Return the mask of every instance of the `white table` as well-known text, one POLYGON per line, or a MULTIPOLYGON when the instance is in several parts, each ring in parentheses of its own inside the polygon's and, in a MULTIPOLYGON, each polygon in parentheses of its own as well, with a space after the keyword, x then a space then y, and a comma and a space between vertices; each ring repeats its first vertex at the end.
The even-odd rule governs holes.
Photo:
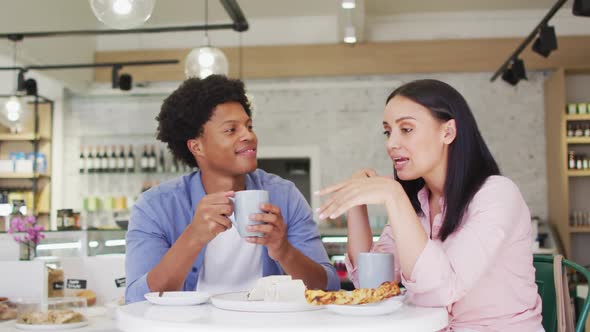
POLYGON ((448 314, 445 308, 427 308, 406 304, 398 310, 388 315, 364 317, 339 315, 323 309, 314 311, 287 313, 270 313, 238 312, 219 309, 210 304, 190 306, 158 306, 145 301, 120 307, 117 312, 117 328, 125 332, 147 332, 164 331, 168 332, 221 331, 283 331, 287 330, 296 331, 380 331, 436 331, 448 326, 448 314))

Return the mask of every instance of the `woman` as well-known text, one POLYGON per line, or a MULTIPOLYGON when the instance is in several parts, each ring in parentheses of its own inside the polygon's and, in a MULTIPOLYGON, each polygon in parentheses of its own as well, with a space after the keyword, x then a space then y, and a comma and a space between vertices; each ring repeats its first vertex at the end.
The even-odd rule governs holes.
POLYGON ((394 253, 396 281, 402 281, 415 304, 425 306, 446 306, 449 313, 449 330, 464 331, 543 331, 541 323, 541 302, 535 282, 535 272, 532 262, 532 238, 530 214, 518 188, 510 179, 501 176, 497 165, 479 131, 472 113, 464 98, 448 84, 435 80, 418 80, 406 84, 393 91, 387 99, 383 117, 383 125, 387 151, 394 164, 396 178, 378 176, 373 170, 365 169, 355 173, 351 179, 320 191, 319 195, 330 195, 319 210, 320 219, 335 218, 349 210, 347 264, 351 278, 356 283, 356 266, 358 254, 366 251, 394 253), (373 244, 371 230, 368 223, 367 204, 385 205, 389 221, 377 243, 373 244))

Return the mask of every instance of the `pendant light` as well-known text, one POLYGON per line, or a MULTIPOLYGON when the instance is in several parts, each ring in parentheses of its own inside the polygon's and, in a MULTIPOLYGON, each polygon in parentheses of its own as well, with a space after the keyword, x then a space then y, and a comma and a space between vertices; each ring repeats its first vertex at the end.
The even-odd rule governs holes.
POLYGON ((228 75, 228 61, 226 56, 221 50, 210 45, 207 28, 208 24, 208 0, 205 0, 205 27, 204 46, 196 48, 190 51, 185 60, 185 75, 187 78, 198 77, 202 79, 210 75, 215 74, 228 75))
MULTIPOLYGON (((18 127, 23 109, 22 103, 18 94, 17 74, 15 70, 15 76, 13 80, 14 84, 14 94, 7 99, 4 106, 6 117, 15 127, 18 127)), ((18 42, 14 41, 13 52, 13 67, 16 67, 17 53, 17 43, 18 42)))
POLYGON ((155 4, 155 0, 89 0, 93 12, 99 21, 112 28, 117 29, 128 29, 140 26, 148 20, 152 14, 155 4))

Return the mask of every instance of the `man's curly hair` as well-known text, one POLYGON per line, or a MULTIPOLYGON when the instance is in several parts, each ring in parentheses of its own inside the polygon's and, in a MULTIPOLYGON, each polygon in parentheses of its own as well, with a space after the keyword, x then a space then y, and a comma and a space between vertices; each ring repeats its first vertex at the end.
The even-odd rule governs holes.
POLYGON ((236 79, 230 79, 222 75, 210 75, 204 79, 194 78, 187 79, 169 96, 164 100, 160 112, 156 118, 158 122, 157 139, 166 144, 174 157, 192 167, 198 167, 197 162, 187 146, 187 141, 203 134, 204 125, 211 117, 216 106, 228 102, 237 102, 241 104, 247 114, 251 116, 250 104, 247 99, 243 82, 236 79))

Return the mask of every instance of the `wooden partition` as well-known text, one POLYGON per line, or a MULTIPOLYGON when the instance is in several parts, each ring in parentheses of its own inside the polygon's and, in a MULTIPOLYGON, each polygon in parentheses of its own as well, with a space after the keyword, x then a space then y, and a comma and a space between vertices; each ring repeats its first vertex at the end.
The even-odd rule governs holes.
MULTIPOLYGON (((371 42, 354 45, 334 44, 242 47, 242 60, 239 60, 239 48, 222 48, 228 58, 230 65, 230 76, 247 79, 293 77, 304 77, 414 73, 457 72, 495 72, 522 41, 522 38, 504 38, 502 39, 475 39, 381 42, 371 42)), ((95 53, 96 62, 138 61, 168 59, 178 59, 182 63, 174 65, 131 67, 124 68, 123 72, 132 74, 135 81, 178 81, 184 79, 184 60, 190 49, 168 49, 163 50, 106 51, 95 53)), ((527 70, 586 67, 590 58, 590 37, 582 36, 559 36, 559 50, 551 53, 550 57, 545 58, 535 53, 528 48, 522 54, 527 70)), ((97 82, 111 82, 111 69, 96 69, 95 76, 97 82)))

